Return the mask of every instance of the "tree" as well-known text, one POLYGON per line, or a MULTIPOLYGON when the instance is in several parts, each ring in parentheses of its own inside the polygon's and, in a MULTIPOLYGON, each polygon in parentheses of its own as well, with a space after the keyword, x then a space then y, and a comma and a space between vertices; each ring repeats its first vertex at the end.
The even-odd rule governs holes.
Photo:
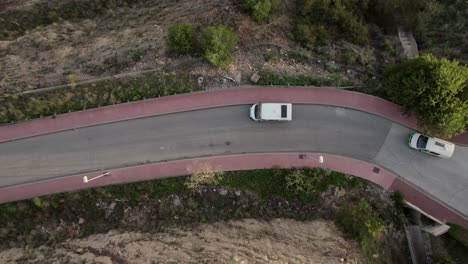
POLYGON ((468 67, 460 65, 457 61, 450 61, 446 59, 438 59, 432 55, 428 54, 388 67, 384 73, 384 92, 388 99, 400 105, 405 114, 415 114, 419 119, 419 125, 426 133, 445 138, 449 138, 464 132, 468 125, 468 102, 466 94, 468 83, 468 67))
POLYGON ((214 26, 205 28, 202 32, 200 41, 203 55, 206 59, 214 65, 220 68, 225 68, 232 61, 231 52, 237 43, 238 42, 238 38, 236 34, 228 28, 224 26, 214 26))
POLYGON ((170 52, 178 54, 189 54, 193 52, 195 45, 195 31, 194 27, 190 24, 181 23, 173 26, 169 28, 166 38, 166 44, 170 52))

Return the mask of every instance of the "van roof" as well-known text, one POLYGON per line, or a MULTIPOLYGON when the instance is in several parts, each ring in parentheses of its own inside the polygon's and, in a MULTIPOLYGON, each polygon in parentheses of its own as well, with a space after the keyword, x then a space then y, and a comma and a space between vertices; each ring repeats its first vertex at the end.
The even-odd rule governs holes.
POLYGON ((456 146, 452 143, 436 138, 429 137, 426 148, 427 150, 436 152, 447 157, 451 157, 453 154, 455 147, 456 146))
POLYGON ((269 120, 276 120, 280 119, 285 120, 290 120, 291 118, 291 111, 292 105, 289 103, 261 103, 261 111, 262 119, 269 120))

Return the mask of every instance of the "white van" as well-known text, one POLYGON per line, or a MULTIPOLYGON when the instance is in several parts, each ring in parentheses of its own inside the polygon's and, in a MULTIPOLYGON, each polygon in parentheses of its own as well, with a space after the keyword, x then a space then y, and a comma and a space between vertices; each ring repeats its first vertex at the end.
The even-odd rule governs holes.
POLYGON ((251 106, 250 111, 250 118, 255 121, 292 121, 292 104, 288 103, 258 103, 251 106))
POLYGON ((440 139, 431 137, 417 133, 412 133, 409 137, 408 141, 409 147, 435 156, 446 158, 450 158, 453 154, 455 148, 455 144, 440 139))

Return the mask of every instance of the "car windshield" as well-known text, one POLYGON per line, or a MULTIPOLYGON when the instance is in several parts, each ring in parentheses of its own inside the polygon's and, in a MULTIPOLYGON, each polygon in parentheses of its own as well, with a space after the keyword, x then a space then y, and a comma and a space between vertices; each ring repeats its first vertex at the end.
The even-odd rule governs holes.
POLYGON ((417 148, 425 149, 429 138, 425 136, 421 135, 418 139, 417 144, 417 148))

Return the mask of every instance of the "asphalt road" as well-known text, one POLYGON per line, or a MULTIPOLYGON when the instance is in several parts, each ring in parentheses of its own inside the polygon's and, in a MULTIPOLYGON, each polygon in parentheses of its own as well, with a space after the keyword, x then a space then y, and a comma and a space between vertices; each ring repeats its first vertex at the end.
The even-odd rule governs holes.
POLYGON ((406 144, 408 135, 411 130, 374 115, 354 110, 329 106, 309 105, 293 105, 293 122, 253 122, 248 117, 249 105, 241 106, 225 107, 171 114, 95 126, 13 141, 0 144, 0 187, 92 171, 109 169, 160 161, 203 156, 245 153, 301 151, 330 153, 372 162, 400 175, 461 212, 468 216, 468 173, 468 148, 457 146, 453 157, 447 160, 435 157, 409 149, 406 144))

